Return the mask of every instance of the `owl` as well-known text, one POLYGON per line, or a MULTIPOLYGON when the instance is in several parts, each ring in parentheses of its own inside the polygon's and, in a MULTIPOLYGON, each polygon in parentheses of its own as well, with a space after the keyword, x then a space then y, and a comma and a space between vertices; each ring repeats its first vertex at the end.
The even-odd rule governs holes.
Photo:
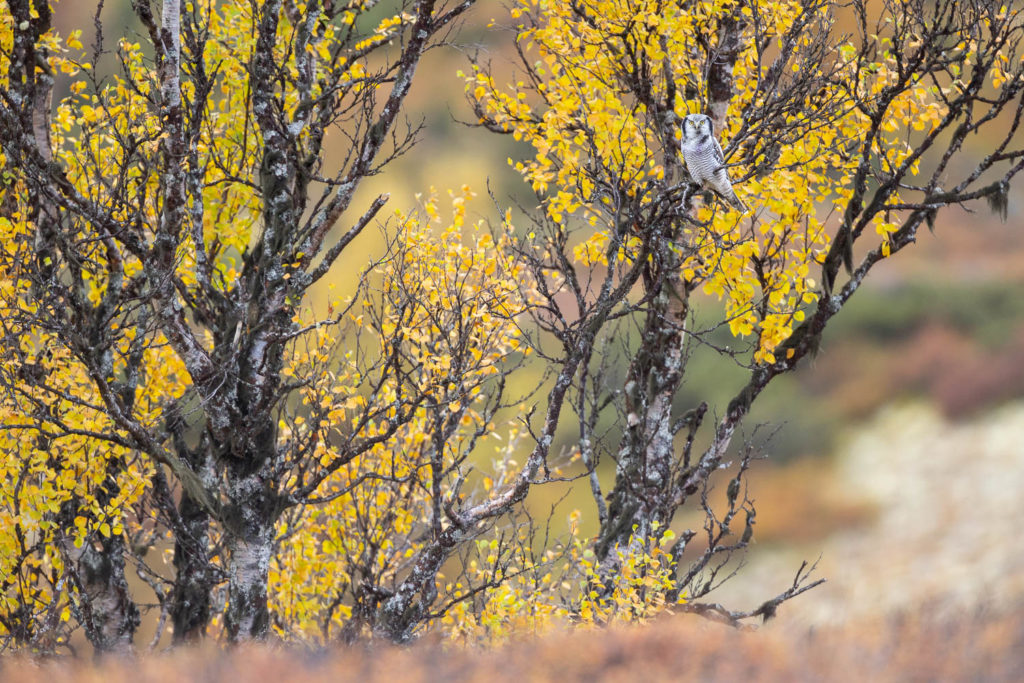
POLYGON ((684 118, 682 126, 681 152, 689 172, 694 182, 717 193, 739 211, 746 212, 747 208, 734 192, 724 162, 724 157, 720 144, 714 137, 714 129, 712 121, 708 116, 700 114, 691 114, 684 118))

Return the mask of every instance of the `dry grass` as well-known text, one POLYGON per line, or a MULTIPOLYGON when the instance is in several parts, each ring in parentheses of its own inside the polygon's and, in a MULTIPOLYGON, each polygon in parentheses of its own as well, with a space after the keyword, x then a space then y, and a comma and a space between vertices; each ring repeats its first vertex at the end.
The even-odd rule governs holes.
POLYGON ((10 659, 0 667, 0 679, 22 683, 119 682, 292 681, 475 681, 500 682, 601 680, 606 681, 1024 681, 1024 608, 1004 615, 977 614, 955 620, 938 620, 920 616, 868 621, 811 632, 782 624, 742 633, 692 616, 671 617, 645 627, 565 633, 485 651, 453 649, 423 642, 408 649, 335 649, 313 652, 266 646, 223 651, 213 648, 180 650, 130 661, 114 660, 94 664, 74 659, 40 663, 10 659))

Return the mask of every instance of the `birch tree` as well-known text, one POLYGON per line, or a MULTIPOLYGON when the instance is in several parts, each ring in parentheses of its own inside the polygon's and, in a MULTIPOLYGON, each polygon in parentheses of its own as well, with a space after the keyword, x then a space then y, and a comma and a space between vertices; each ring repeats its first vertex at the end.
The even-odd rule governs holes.
POLYGON ((740 447, 723 509, 708 504, 712 474, 730 465, 729 450, 752 405, 771 382, 817 351, 823 330, 879 264, 915 242, 922 225, 931 229, 949 209, 983 201, 1006 218, 1008 186, 1024 167, 1019 131, 1024 87, 1024 20, 1019 7, 982 2, 895 0, 873 3, 711 1, 707 2, 582 0, 514 4, 510 19, 520 57, 516 81, 501 84, 482 62, 465 78, 481 126, 531 144, 532 156, 509 160, 537 195, 536 228, 520 246, 545 298, 536 311, 538 326, 566 346, 553 361, 566 370, 576 451, 586 465, 601 530, 594 542, 597 594, 610 597, 622 572, 666 546, 672 577, 663 585, 670 602, 687 595, 685 608, 730 620, 772 615, 779 603, 811 587, 805 565, 791 587, 753 609, 737 610, 697 602, 729 574, 727 560, 752 539, 756 513, 745 483, 751 453, 740 447), (679 152, 681 119, 695 113, 710 115, 737 193, 752 211, 744 216, 690 180, 679 152), (721 414, 710 413, 708 401, 681 406, 677 396, 697 347, 730 357, 749 373, 721 414), (704 532, 670 530, 677 512, 689 503, 704 511, 704 532), (602 454, 616 463, 613 482, 601 481, 597 469, 602 454), (613 372, 615 353, 629 366, 620 384, 613 372), (713 334, 726 328, 735 341, 723 346, 713 334), (697 325, 692 312, 698 305, 712 322, 697 325), (616 429, 608 429, 603 414, 614 409, 616 429))
POLYGON ((753 538, 757 511, 745 483, 755 452, 737 437, 751 406, 771 382, 817 351, 822 332, 876 268, 953 210, 983 201, 1006 216, 1008 187, 1024 166, 1018 130, 1024 106, 1024 18, 1018 9, 981 2, 890 0, 837 7, 819 0, 516 0, 509 15, 520 65, 513 83, 499 82, 479 59, 464 78, 480 126, 525 142, 529 153, 509 160, 537 196, 518 226, 510 210, 487 221, 469 212, 473 188, 425 194, 414 211, 383 194, 357 206, 357 190, 415 142, 418 124, 404 112, 424 52, 446 41, 473 1, 345 2, 132 2, 147 47, 126 38, 85 49, 78 34, 56 36, 47 0, 5 0, 0 18, 0 426, 0 637, 3 643, 48 652, 64 648, 79 627, 98 652, 130 651, 147 607, 179 643, 221 633, 229 642, 269 636, 310 643, 377 637, 403 643, 434 627, 454 639, 487 642, 568 623, 637 622, 672 608, 735 622, 774 615, 780 604, 813 586, 806 566, 758 605, 735 608, 704 600, 753 538), (736 191, 751 211, 742 215, 692 183, 679 154, 679 120, 692 112, 712 117, 736 191), (678 399, 698 347, 733 358, 748 374, 721 411, 678 399), (538 488, 555 483, 588 487, 594 509, 570 512, 565 533, 527 504, 538 488), (354 289, 313 310, 310 289, 345 267, 362 275, 354 289), (383 239, 375 261, 353 263, 349 245, 372 225, 383 239), (108 48, 117 56, 118 73, 101 79, 92 63, 108 48), (677 513, 688 506, 702 511, 702 530, 679 528, 677 513), (713 502, 714 476, 733 459, 723 502, 713 502), (345 141, 340 157, 325 154, 328 135, 345 141), (144 604, 132 575, 149 584, 154 604, 144 604), (50 102, 59 78, 69 82, 69 97, 50 102))
MULTIPOLYGON (((94 50, 114 49, 121 70, 100 80, 76 33, 62 41, 54 32, 49 0, 12 0, 3 4, 0 136, 3 141, 3 338, 5 403, 5 509, 16 523, 4 543, 5 630, 30 641, 40 619, 54 625, 75 617, 99 651, 129 649, 139 617, 124 580, 126 540, 149 547, 168 529, 175 545, 176 577, 165 601, 179 641, 204 633, 212 618, 211 589, 227 582, 223 626, 230 640, 264 637, 269 629, 267 586, 276 522, 333 471, 393 434, 411 413, 401 397, 385 408, 372 400, 337 438, 335 458, 304 478, 297 475, 321 435, 318 430, 289 431, 280 425, 290 403, 311 379, 284 377, 290 347, 320 326, 303 318, 300 305, 306 292, 324 277, 389 199, 385 194, 361 207, 352 203, 362 182, 412 145, 418 126, 401 114, 423 54, 444 37, 473 1, 396 3, 393 13, 374 11, 375 2, 132 2, 153 56, 127 37, 94 50), (324 139, 335 128, 349 143, 341 158, 324 159, 324 139), (71 80, 71 96, 51 108, 54 83, 60 76, 71 80), (77 583, 74 601, 60 600, 69 578, 77 583), (385 427, 371 436, 362 427, 383 419, 385 427), (127 516, 137 527, 126 537, 127 516)), ((366 367, 377 383, 389 371, 366 367)))

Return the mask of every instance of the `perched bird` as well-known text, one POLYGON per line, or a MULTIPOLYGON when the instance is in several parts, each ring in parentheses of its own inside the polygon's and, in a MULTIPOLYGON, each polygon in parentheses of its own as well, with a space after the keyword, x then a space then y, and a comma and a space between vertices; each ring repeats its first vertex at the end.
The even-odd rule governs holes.
POLYGON ((734 192, 728 175, 721 146, 714 136, 713 122, 708 116, 700 114, 690 114, 684 118, 682 125, 681 151, 688 170, 694 182, 717 193, 739 211, 746 212, 747 208, 734 192))

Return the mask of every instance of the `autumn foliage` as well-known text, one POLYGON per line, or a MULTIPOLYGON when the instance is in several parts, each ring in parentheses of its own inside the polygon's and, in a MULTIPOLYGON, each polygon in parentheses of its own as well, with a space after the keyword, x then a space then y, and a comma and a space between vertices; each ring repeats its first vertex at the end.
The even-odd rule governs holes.
POLYGON ((315 643, 379 638, 402 643, 429 631, 460 642, 492 643, 561 626, 643 622, 667 611, 695 612, 733 625, 774 614, 783 602, 813 587, 806 564, 759 605, 739 610, 704 601, 755 536, 756 512, 745 478, 758 453, 734 437, 763 388, 817 350, 822 332, 877 264, 910 245, 944 208, 983 200, 1005 215, 1007 187, 1024 166, 1018 135, 1024 88, 1024 14, 984 2, 898 0, 836 7, 820 0, 674 2, 663 0, 518 0, 491 31, 511 30, 518 59, 512 82, 499 81, 479 54, 461 72, 477 125, 523 143, 511 163, 537 201, 522 208, 451 178, 452 190, 426 188, 420 197, 360 199, 357 190, 415 143, 418 131, 405 102, 424 52, 457 41, 457 26, 474 2, 289 0, 131 3, 148 45, 123 37, 84 48, 80 33, 56 35, 49 0, 5 0, 0 6, 0 451, 0 645, 41 653, 58 652, 81 632, 97 651, 131 651, 144 609, 179 642, 215 637, 315 643), (743 215, 691 182, 678 151, 680 119, 692 112, 711 116, 737 193, 752 210, 743 215), (677 396, 697 348, 731 358, 747 373, 727 406, 680 405, 677 396), (537 490, 564 484, 590 491, 593 506, 538 516, 529 502, 537 490), (353 239, 377 230, 380 240, 370 263, 351 257, 353 239), (323 286, 342 268, 361 275, 349 292, 323 286), (681 529, 673 523, 684 506, 701 511, 702 529, 681 529), (997 142, 989 154, 972 154, 967 141, 981 129, 997 142), (106 50, 117 57, 114 74, 100 73, 93 63, 106 50), (341 158, 325 154, 331 137, 345 141, 341 158), (734 466, 714 499, 712 476, 734 466), (50 107, 58 84, 70 93, 50 107))

